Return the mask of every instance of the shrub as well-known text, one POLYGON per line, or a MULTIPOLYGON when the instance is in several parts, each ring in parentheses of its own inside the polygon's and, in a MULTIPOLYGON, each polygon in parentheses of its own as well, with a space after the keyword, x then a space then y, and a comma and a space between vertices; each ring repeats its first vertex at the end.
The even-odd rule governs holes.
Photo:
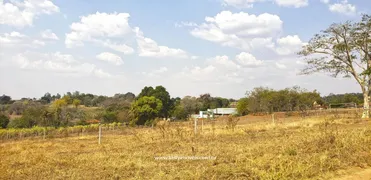
POLYGON ((249 99, 247 98, 242 98, 238 101, 237 106, 237 110, 238 114, 243 116, 248 114, 249 112, 248 107, 249 99))
POLYGON ((78 121, 77 121, 75 125, 87 125, 90 123, 88 123, 84 120, 80 120, 78 121))
POLYGON ((119 111, 117 115, 117 118, 118 122, 128 122, 126 123, 130 122, 131 118, 132 120, 132 117, 128 109, 124 109, 124 110, 119 111))
POLYGON ((102 118, 104 123, 108 123, 117 122, 117 113, 115 112, 106 111, 103 115, 102 118))
POLYGON ((9 122, 9 117, 3 114, 0 114, 0 128, 6 128, 9 122))
POLYGON ((234 118, 231 116, 230 115, 227 119, 227 128, 233 131, 234 131, 235 128, 237 124, 240 119, 238 118, 234 118))
POLYGON ((11 120, 8 125, 8 128, 27 128, 29 127, 29 123, 23 118, 16 118, 12 120, 11 120))
POLYGON ((179 105, 177 107, 176 105, 174 112, 173 111, 173 116, 178 120, 187 119, 188 115, 188 114, 185 110, 183 106, 179 105))

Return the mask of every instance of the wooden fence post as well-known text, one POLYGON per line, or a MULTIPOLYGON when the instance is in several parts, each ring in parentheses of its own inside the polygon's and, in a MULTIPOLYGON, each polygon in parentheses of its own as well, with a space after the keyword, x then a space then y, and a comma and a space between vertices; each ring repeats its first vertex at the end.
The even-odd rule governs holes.
POLYGON ((274 113, 272 113, 272 120, 273 124, 275 124, 275 120, 274 113))
POLYGON ((197 134, 197 118, 195 118, 194 121, 194 133, 197 134))
POLYGON ((99 144, 101 144, 101 133, 102 129, 101 128, 101 124, 99 122, 99 144))

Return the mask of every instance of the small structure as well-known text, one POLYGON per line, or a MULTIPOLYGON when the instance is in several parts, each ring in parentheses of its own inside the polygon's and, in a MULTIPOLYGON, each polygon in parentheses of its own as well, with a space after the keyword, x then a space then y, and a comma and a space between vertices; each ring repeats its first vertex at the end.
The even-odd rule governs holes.
POLYGON ((209 109, 206 111, 200 111, 198 117, 199 118, 214 118, 215 116, 232 115, 237 114, 237 109, 235 108, 218 108, 214 109, 209 109))

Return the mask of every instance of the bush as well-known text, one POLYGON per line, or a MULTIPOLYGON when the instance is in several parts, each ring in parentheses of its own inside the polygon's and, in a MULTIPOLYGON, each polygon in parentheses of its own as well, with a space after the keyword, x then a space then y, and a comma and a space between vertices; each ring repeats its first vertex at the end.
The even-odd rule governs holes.
POLYGON ((236 126, 237 126, 237 124, 240 119, 238 118, 234 118, 231 116, 230 115, 227 119, 227 129, 229 129, 233 131, 234 131, 236 126))
POLYGON ((173 111, 173 116, 178 120, 183 120, 187 119, 188 115, 188 113, 187 113, 182 105, 178 105, 177 107, 176 105, 174 112, 173 111))
POLYGON ((75 125, 81 126, 90 124, 84 120, 80 120, 78 121, 77 121, 75 125))
POLYGON ((117 114, 117 118, 118 122, 123 122, 127 123, 131 121, 130 120, 132 119, 132 117, 128 109, 126 109, 119 111, 117 114))
POLYGON ((29 127, 29 123, 23 118, 18 118, 11 120, 8 125, 8 128, 27 128, 29 127))
POLYGON ((9 121, 9 117, 3 114, 0 114, 0 128, 6 128, 8 125, 9 121))
POLYGON ((29 107, 24 111, 20 121, 23 128, 30 128, 37 125, 38 123, 42 122, 43 118, 44 117, 42 117, 45 111, 45 108, 41 106, 32 106, 30 107, 29 107))
POLYGON ((249 112, 248 107, 249 99, 247 98, 242 98, 238 101, 237 106, 237 111, 239 115, 243 116, 248 114, 249 112))
POLYGON ((117 113, 115 112, 106 111, 103 115, 102 118, 104 123, 108 123, 117 122, 117 113))

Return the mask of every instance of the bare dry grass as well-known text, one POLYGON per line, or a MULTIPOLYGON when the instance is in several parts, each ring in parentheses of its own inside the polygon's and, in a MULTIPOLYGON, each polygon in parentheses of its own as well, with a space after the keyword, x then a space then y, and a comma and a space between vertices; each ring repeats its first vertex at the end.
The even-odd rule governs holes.
POLYGON ((261 122, 246 123, 240 119, 234 129, 229 128, 228 122, 219 119, 217 123, 205 120, 203 130, 199 129, 199 134, 193 134, 193 125, 189 123, 174 123, 164 128, 124 128, 119 130, 103 132, 102 144, 98 145, 96 135, 87 135, 75 137, 45 139, 30 139, 4 142, 0 144, 0 178, 7 179, 328 179, 339 175, 340 170, 345 170, 357 167, 366 168, 371 166, 371 127, 369 122, 347 119, 330 118, 317 118, 297 119, 292 121, 272 123, 269 119, 261 122), (160 156, 213 156, 217 159, 205 160, 154 160, 160 156))

